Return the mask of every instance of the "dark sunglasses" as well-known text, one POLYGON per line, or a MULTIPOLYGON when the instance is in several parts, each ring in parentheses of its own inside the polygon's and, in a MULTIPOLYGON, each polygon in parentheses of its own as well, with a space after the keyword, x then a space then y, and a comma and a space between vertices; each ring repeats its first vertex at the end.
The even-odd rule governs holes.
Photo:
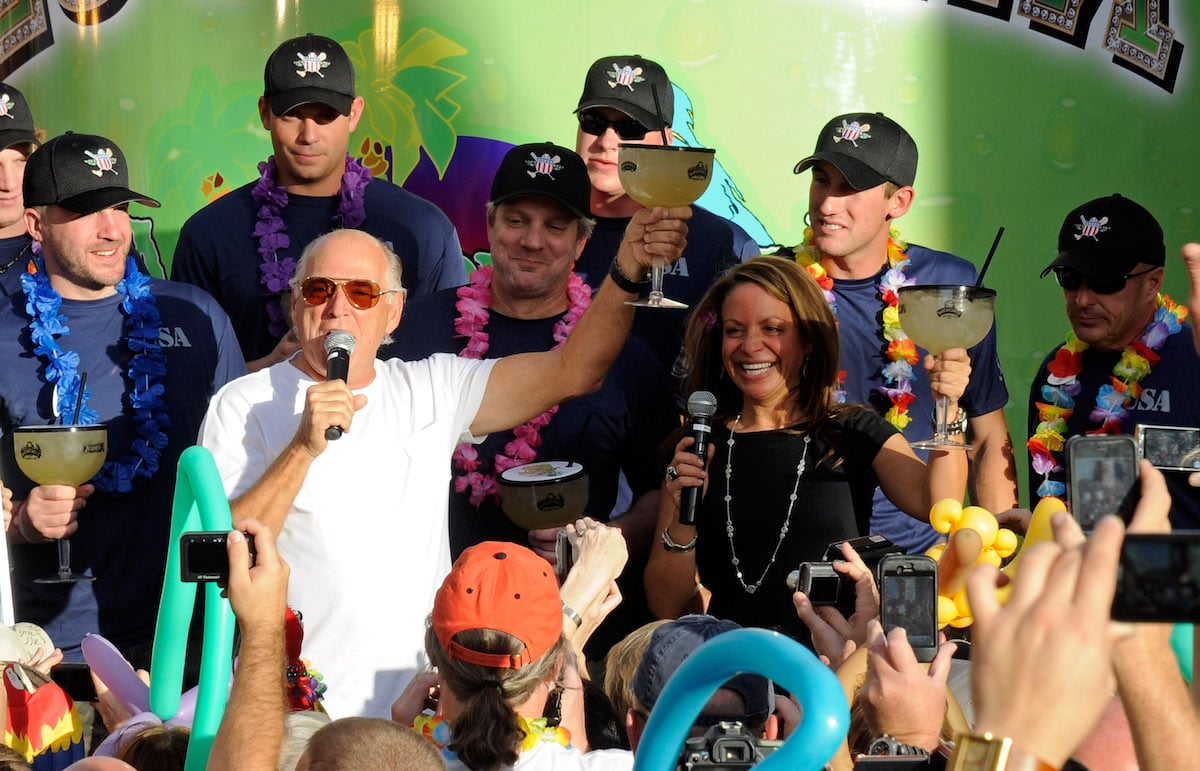
POLYGON ((1078 291, 1086 283, 1094 294, 1107 295, 1118 293, 1124 289, 1128 279, 1144 275, 1153 271, 1155 267, 1124 275, 1114 279, 1102 280, 1092 278, 1073 268, 1062 266, 1058 266, 1053 269, 1057 282, 1061 288, 1070 291, 1078 291))
POLYGON ((358 310, 367 310, 376 306, 381 295, 393 293, 399 290, 381 290, 376 281, 365 279, 336 279, 318 276, 311 276, 304 279, 300 288, 301 294, 307 305, 316 306, 329 302, 339 285, 341 286, 348 301, 358 310))
POLYGON ((585 133, 596 136, 602 136, 610 126, 614 129, 620 139, 630 141, 643 139, 650 130, 633 119, 610 120, 597 113, 584 111, 578 114, 579 126, 585 133))

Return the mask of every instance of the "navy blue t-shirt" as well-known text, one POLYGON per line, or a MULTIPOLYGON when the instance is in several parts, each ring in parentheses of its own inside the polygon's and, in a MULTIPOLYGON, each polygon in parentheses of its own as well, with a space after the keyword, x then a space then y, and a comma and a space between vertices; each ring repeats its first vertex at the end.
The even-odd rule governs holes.
MULTIPOLYGON (((882 334, 882 313, 885 305, 877 287, 885 269, 869 279, 834 280, 841 351, 841 368, 847 371, 844 386, 847 402, 869 404, 882 416, 892 405, 878 389, 883 385, 882 369, 889 363, 882 334)), ((969 350, 972 369, 969 384, 958 404, 970 418, 1004 408, 1009 398, 996 347, 996 332, 994 324, 986 339, 969 350)), ((870 532, 881 534, 912 552, 922 552, 942 537, 928 525, 914 519, 898 509, 877 488, 870 532)), ((907 252, 910 262, 904 274, 915 284, 974 284, 977 273, 972 263, 953 255, 910 244, 907 252)), ((933 433, 934 402, 926 369, 919 363, 913 366, 913 401, 908 408, 912 421, 902 431, 909 443, 930 438, 933 433)), ((926 451, 916 451, 924 459, 926 451)), ((927 352, 920 348, 922 359, 927 352)))
MULTIPOLYGON (((252 234, 257 222, 257 208, 250 193, 256 181, 238 188, 192 215, 181 229, 171 268, 171 279, 196 285, 211 294, 228 314, 234 326, 246 360, 254 360, 272 352, 279 337, 270 333, 267 312, 268 295, 261 281, 259 246, 252 234)), ((388 243, 401 260, 404 285, 412 296, 461 285, 466 281, 462 250, 454 227, 437 206, 387 181, 375 178, 368 185, 364 196, 367 219, 358 227, 388 243)), ((338 196, 316 197, 291 194, 283 215, 291 245, 278 251, 278 258, 298 259, 305 245, 317 237, 332 230, 339 200, 338 196)))
MULTIPOLYGON (((86 632, 99 632, 123 650, 152 640, 163 581, 177 462, 180 452, 194 444, 211 394, 226 382, 244 373, 244 363, 230 322, 210 296, 192 286, 152 278, 151 286, 161 318, 159 339, 167 361, 163 398, 168 406, 171 424, 155 477, 135 482, 133 490, 124 494, 95 492, 78 516, 79 529, 71 538, 73 570, 97 576, 93 583, 35 584, 33 579, 54 574, 58 562, 55 543, 11 546, 16 618, 41 625, 72 660, 81 660, 78 645, 86 632)), ((71 332, 58 340, 63 349, 79 353, 79 371, 88 373, 89 406, 98 411, 100 422, 108 424, 109 459, 128 454, 134 430, 125 400, 127 364, 131 356, 122 340, 124 316, 120 309, 120 293, 95 301, 63 300, 62 309, 71 332)), ((0 444, 0 466, 5 484, 13 488, 15 501, 25 499, 32 485, 15 465, 11 430, 18 425, 58 423, 51 406, 53 389, 44 379, 43 362, 31 353, 24 292, 4 300, 0 317, 0 424, 7 440, 0 444)))
POLYGON ((23 234, 15 237, 0 239, 0 296, 6 297, 22 292, 20 276, 26 272, 32 253, 29 247, 32 241, 29 235, 23 234))
MULTIPOLYGON (((663 282, 664 295, 693 307, 702 297, 718 276, 730 267, 759 253, 759 247, 741 227, 698 206, 692 206, 693 216, 688 222, 687 244, 680 259, 668 267, 663 282)), ((671 373, 682 344, 689 310, 637 308, 631 335, 649 344, 666 372, 671 373)), ((617 253, 626 228, 631 218, 611 218, 597 217, 596 227, 575 266, 575 271, 594 290, 601 286, 617 253)))
MULTIPOLYGON (((664 463, 659 462, 663 441, 679 424, 669 384, 660 366, 643 344, 629 339, 598 391, 562 403, 548 425, 541 432, 542 442, 537 458, 547 460, 579 460, 589 476, 588 516, 606 522, 617 498, 619 472, 623 470, 635 498, 659 486, 664 463)), ((454 335, 456 290, 445 290, 408 301, 394 343, 380 349, 379 358, 421 359, 438 352, 460 354, 466 339, 454 335)), ((450 491, 450 544, 453 558, 469 546, 485 540, 504 540, 528 544, 527 532, 509 521, 498 505, 488 501, 477 509, 470 504, 467 493, 450 491)), ((490 345, 487 358, 496 358, 522 352, 548 350, 555 345, 551 331, 562 316, 533 320, 514 319, 492 311, 487 330, 490 345)), ((512 430, 490 434, 477 448, 485 472, 492 472, 492 460, 513 438, 512 430)))
MULTIPOLYGON (((1136 402, 1127 408, 1128 413, 1121 421, 1122 433, 1133 435, 1137 424, 1188 427, 1200 427, 1200 400, 1196 396, 1200 381, 1200 359, 1195 352, 1190 324, 1185 323, 1180 332, 1170 336, 1159 351, 1161 360, 1141 382, 1142 390, 1136 402)), ((1083 369, 1078 378, 1080 393, 1075 399, 1074 411, 1067 421, 1067 437, 1079 435, 1098 428, 1099 424, 1091 418, 1099 388, 1109 383, 1112 370, 1120 358, 1121 352, 1089 349, 1083 353, 1083 369)), ((1189 486, 1187 472, 1165 471, 1165 475, 1172 502, 1170 518, 1173 529, 1200 529, 1200 489, 1189 486)), ((1041 390, 1047 383, 1048 365, 1054 358, 1060 345, 1046 357, 1031 385, 1028 418, 1028 436, 1032 437, 1039 422, 1037 402, 1044 401, 1041 390)), ((1040 499, 1037 490, 1044 478, 1030 466, 1029 477, 1029 500, 1031 507, 1040 499)), ((1057 453, 1057 459, 1062 469, 1051 473, 1051 479, 1066 483, 1065 453, 1057 453)))

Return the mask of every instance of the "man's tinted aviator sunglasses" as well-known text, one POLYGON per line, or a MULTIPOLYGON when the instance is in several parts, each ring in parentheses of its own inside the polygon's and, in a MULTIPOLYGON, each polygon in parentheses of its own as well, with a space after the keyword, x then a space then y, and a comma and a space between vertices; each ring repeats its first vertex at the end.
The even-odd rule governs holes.
POLYGON ((585 133, 596 136, 602 136, 611 125, 620 139, 628 141, 642 140, 650 130, 632 119, 611 120, 597 113, 584 111, 578 114, 579 126, 585 133))
POLYGON ((311 276, 304 279, 300 287, 301 294, 306 303, 313 306, 324 304, 331 299, 338 286, 341 286, 349 303, 359 310, 367 310, 376 306, 381 295, 394 293, 399 290, 381 290, 376 281, 365 279, 336 279, 318 276, 311 276))
POLYGON ((1148 274, 1157 268, 1152 267, 1112 279, 1105 280, 1095 279, 1073 268, 1062 266, 1058 266, 1053 269, 1057 282, 1061 288, 1070 291, 1079 291, 1085 282, 1092 292, 1099 295, 1108 295, 1118 293, 1124 289, 1128 279, 1148 274))

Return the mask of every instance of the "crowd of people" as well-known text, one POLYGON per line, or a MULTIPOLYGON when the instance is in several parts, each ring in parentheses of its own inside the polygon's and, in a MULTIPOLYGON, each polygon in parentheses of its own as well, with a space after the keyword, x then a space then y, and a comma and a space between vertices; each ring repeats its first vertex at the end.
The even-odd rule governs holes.
MULTIPOLYGON (((0 413, 0 474, 16 617, 52 641, 13 655, 0 700, 35 691, 61 661, 82 663, 88 635, 102 635, 134 669, 149 669, 154 647, 199 641, 154 639, 179 454, 196 443, 211 451, 232 508, 227 594, 240 631, 233 685, 207 764, 212 768, 629 769, 658 709, 691 709, 695 740, 734 730, 765 754, 816 717, 748 662, 703 705, 659 701, 681 664, 709 639, 745 626, 781 630, 839 674, 851 726, 829 766, 850 769, 862 755, 908 755, 957 768, 1172 767, 1191 750, 1199 718, 1164 624, 1115 624, 1110 617, 1125 523, 1105 516, 1087 536, 1067 514, 1053 518, 1054 537, 1026 548, 1015 576, 981 566, 966 579, 973 625, 960 645, 943 641, 930 663, 918 661, 902 627, 883 629, 874 569, 848 544, 831 564, 855 595, 848 607, 821 606, 786 581, 798 563, 825 561, 829 546, 877 533, 903 552, 920 555, 941 536, 928 523, 934 502, 969 498, 1023 533, 1030 511, 1021 507, 995 328, 976 346, 925 354, 902 332, 898 291, 906 285, 975 283, 970 262, 902 239, 895 223, 914 203, 918 145, 901 124, 879 112, 834 116, 794 172, 810 174, 807 228, 797 246, 765 255, 739 227, 697 206, 646 209, 626 195, 617 174, 618 143, 671 144, 672 84, 660 64, 640 56, 603 56, 585 74, 574 150, 548 141, 512 147, 497 168, 485 212, 492 261, 466 275, 456 230, 437 207, 370 173, 346 151, 364 108, 349 58, 338 42, 312 33, 283 43, 267 59, 258 116, 274 148, 255 179, 197 212, 183 225, 168 281, 150 277, 132 241, 129 207, 160 204, 129 187, 127 157, 112 139, 80 132, 41 138, 23 95, 0 83, 7 120, 0 133, 0 413), (17 426, 105 423, 107 461, 86 484, 36 484, 18 470, 17 426), (562 458, 587 469, 586 514, 528 530, 505 515, 500 476, 511 468, 562 458), (632 308, 658 259, 688 311, 632 308), (935 403, 947 404, 949 432, 974 448, 913 449, 933 434, 935 403), (712 398, 705 430, 691 432, 683 405, 695 393, 712 398), (78 580, 47 583, 65 559, 78 580)), ((1200 379, 1200 334, 1185 318, 1200 310, 1200 243, 1182 247, 1193 290, 1183 305, 1161 293, 1168 253, 1159 221, 1131 198, 1114 193, 1069 211, 1045 271, 1062 287, 1070 333, 1045 359, 1029 396, 1030 507, 1044 496, 1065 497, 1066 440, 1086 433, 1132 433, 1138 424, 1200 428, 1191 389, 1200 379)), ((66 711, 81 726, 54 761, 10 726, 5 743, 41 768, 127 763, 136 768, 182 768, 187 726, 140 726, 99 677, 96 702, 66 711)), ((1133 533, 1200 528, 1200 476, 1142 464, 1133 533)))

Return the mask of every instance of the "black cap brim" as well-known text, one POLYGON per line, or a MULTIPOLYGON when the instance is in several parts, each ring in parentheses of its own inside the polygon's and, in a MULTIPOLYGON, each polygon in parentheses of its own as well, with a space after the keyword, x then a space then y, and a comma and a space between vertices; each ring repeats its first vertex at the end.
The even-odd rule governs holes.
POLYGON ((810 156, 797 163, 793 170, 795 174, 803 173, 821 160, 834 166, 842 175, 853 189, 860 191, 870 189, 889 181, 886 177, 877 172, 869 166, 853 157, 839 153, 824 151, 810 156))
POLYGON ((586 218, 592 216, 590 212, 583 211, 566 200, 566 198, 549 192, 543 189, 537 190, 514 190, 496 198, 490 202, 494 205, 498 205, 504 202, 520 197, 528 197, 539 196, 553 200, 561 205, 575 216, 579 218, 586 218))
POLYGON ((1040 274, 1041 279, 1045 277, 1056 267, 1065 267, 1078 271, 1091 280, 1099 280, 1103 281, 1116 280, 1129 273, 1138 262, 1136 257, 1132 258, 1124 251, 1101 251, 1094 248, 1083 250, 1068 250, 1060 253, 1040 274))
POLYGON ((632 118, 650 131, 658 131, 670 126, 670 115, 665 121, 657 117, 651 112, 643 109, 639 106, 620 99, 590 99, 575 109, 576 114, 585 110, 597 108, 609 108, 614 109, 632 118))
POLYGON ((55 204, 62 208, 78 214, 85 215, 125 203, 136 202, 152 208, 157 208, 161 205, 157 200, 123 187, 109 187, 89 191, 65 199, 55 204))
POLYGON ((33 146, 31 150, 36 148, 39 144, 38 140, 32 132, 20 129, 0 130, 0 149, 7 149, 19 145, 29 144, 33 146))
POLYGON ((312 87, 304 87, 285 91, 273 94, 268 97, 268 103, 274 116, 284 115, 300 105, 312 103, 324 104, 334 109, 341 115, 349 116, 354 97, 320 88, 312 87))

